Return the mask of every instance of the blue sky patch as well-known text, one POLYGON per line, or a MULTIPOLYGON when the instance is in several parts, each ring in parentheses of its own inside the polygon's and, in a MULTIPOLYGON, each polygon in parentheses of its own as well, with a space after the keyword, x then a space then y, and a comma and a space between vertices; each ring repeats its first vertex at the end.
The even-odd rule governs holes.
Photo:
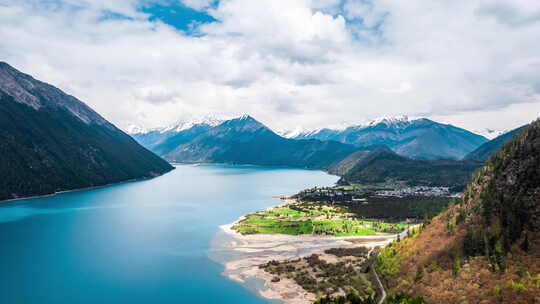
POLYGON ((184 5, 177 1, 178 2, 160 3, 156 3, 147 5, 141 8, 143 12, 151 15, 150 20, 152 21, 159 20, 180 30, 190 33, 191 31, 191 25, 195 24, 208 23, 217 21, 216 19, 204 12, 198 11, 184 5))

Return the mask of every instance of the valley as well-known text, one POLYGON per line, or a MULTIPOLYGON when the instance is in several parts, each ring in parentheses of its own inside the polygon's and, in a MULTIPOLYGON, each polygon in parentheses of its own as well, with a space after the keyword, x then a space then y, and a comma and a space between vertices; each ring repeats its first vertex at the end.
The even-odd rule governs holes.
MULTIPOLYGON (((268 256, 264 251, 252 251, 251 257, 237 262, 248 270, 241 271, 235 266, 229 266, 235 278, 257 277, 265 280, 266 288, 273 290, 270 297, 280 299, 286 303, 348 303, 355 304, 388 303, 500 303, 533 303, 538 300, 538 270, 537 244, 538 178, 532 176, 538 167, 537 161, 540 123, 538 120, 506 142, 475 175, 462 195, 452 193, 449 187, 408 187, 400 183, 356 184, 307 189, 291 197, 287 203, 244 216, 229 227, 244 243, 253 235, 263 240, 278 235, 289 235, 304 243, 298 253, 281 254, 268 256), (379 274, 390 294, 385 298, 383 289, 376 289, 379 274), (313 245, 315 240, 333 242, 335 247, 327 248, 313 245), (506 172, 515 180, 528 182, 507 183, 498 171, 506 172), (295 296, 288 295, 287 290, 295 290, 295 296), (284 284, 295 288, 283 288, 284 284)), ((273 244, 278 248, 286 244, 273 244)), ((289 243, 296 240, 289 238, 289 243)))
POLYGON ((540 0, 397 1, 387 0, 120 0, 0 0, 0 283, 0 304, 540 304, 540 0))
POLYGON ((149 149, 177 166, 208 163, 253 166, 261 168, 294 168, 323 170, 339 177, 335 184, 306 188, 289 197, 283 197, 285 202, 262 211, 252 210, 232 224, 221 227, 230 239, 215 249, 214 258, 223 264, 227 278, 246 284, 253 278, 264 280, 264 288, 256 287, 255 291, 265 298, 279 300, 289 304, 321 304, 348 303, 352 304, 455 303, 467 298, 504 302, 510 297, 520 300, 535 297, 538 284, 536 259, 531 259, 529 251, 535 252, 537 235, 530 222, 535 220, 535 190, 510 190, 521 199, 519 212, 497 201, 516 199, 492 193, 507 187, 494 172, 507 166, 507 172, 527 181, 518 184, 534 189, 535 158, 529 158, 518 170, 508 158, 535 154, 538 123, 516 129, 488 141, 464 130, 424 119, 377 120, 365 126, 349 127, 337 133, 331 130, 282 137, 249 115, 227 120, 208 118, 181 123, 176 126, 134 134, 135 141, 76 99, 3 63, 0 67, 1 86, 3 141, 0 147, 5 153, 0 164, 9 177, 1 181, 0 198, 5 200, 59 193, 79 189, 98 191, 95 187, 135 180, 147 180, 168 172, 174 168, 149 149), (462 146, 459 153, 436 141, 424 141, 443 129, 453 147, 462 146), (432 290, 448 288, 449 281, 460 286, 459 293, 435 294, 432 290), (479 230, 476 224, 485 221, 481 216, 488 216, 489 232, 479 230), (523 270, 526 262, 532 263, 528 271, 523 270), (478 201, 487 206, 478 211, 478 201), (399 141, 416 143, 412 145, 397 144, 399 141), (499 213, 490 213, 492 207, 499 208, 499 213), (43 135, 55 129, 51 138, 43 135), (514 274, 502 275, 503 270, 514 274))
MULTIPOLYGON (((334 148, 350 147, 350 151, 371 151, 385 149, 407 159, 430 160, 460 160, 475 149, 488 141, 486 138, 463 129, 425 119, 408 120, 408 118, 375 120, 365 125, 351 126, 342 131, 325 129, 302 133, 292 136, 285 132, 285 136, 281 136, 249 115, 245 115, 237 118, 220 120, 211 116, 180 122, 172 126, 149 130, 134 129, 131 135, 143 145, 167 159, 179 162, 187 161, 226 162, 264 162, 287 162, 274 157, 288 146, 295 145, 293 156, 301 151, 308 142, 312 146, 322 142, 333 143, 334 148), (235 158, 235 153, 241 152, 232 150, 231 143, 243 144, 233 149, 242 149, 244 153, 249 153, 250 145, 258 144, 262 147, 270 147, 269 154, 260 160, 249 159, 247 154, 245 159, 235 158), (212 151, 212 147, 217 147, 224 151, 212 151)), ((287 160, 289 166, 306 166, 299 160, 287 160)), ((346 157, 336 157, 330 163, 340 161, 346 157)))
MULTIPOLYGON (((449 187, 452 192, 461 192, 469 181, 474 171, 481 167, 486 158, 496 151, 498 147, 514 133, 510 132, 488 142, 480 136, 452 126, 446 126, 428 120, 386 119, 374 121, 365 126, 345 129, 361 131, 374 140, 350 142, 331 137, 304 136, 282 137, 248 114, 234 119, 224 120, 213 118, 204 118, 186 121, 158 130, 142 131, 132 134, 139 142, 173 163, 215 163, 248 164, 266 166, 282 166, 324 170, 341 177, 339 185, 358 184, 370 185, 378 184, 402 185, 406 186, 449 187), (464 151, 460 154, 444 155, 446 147, 439 142, 426 141, 422 138, 433 138, 432 133, 444 130, 444 137, 453 132, 464 141, 445 142, 464 151), (408 151, 416 151, 410 155, 386 140, 394 135, 407 136, 407 141, 415 142, 415 146, 409 146, 408 151), (439 156, 427 157, 421 156, 423 149, 432 149, 439 156), (472 156, 476 149, 482 149, 483 158, 472 156), (168 146, 166 153, 161 149, 164 145, 168 146)), ((442 140, 443 135, 439 135, 438 140, 442 140)))

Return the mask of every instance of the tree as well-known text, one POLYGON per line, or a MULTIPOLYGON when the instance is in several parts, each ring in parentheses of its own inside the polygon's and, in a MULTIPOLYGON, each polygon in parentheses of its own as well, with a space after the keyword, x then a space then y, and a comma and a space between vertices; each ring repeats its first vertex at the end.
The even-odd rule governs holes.
POLYGON ((458 253, 457 252, 452 255, 454 255, 453 260, 453 265, 452 269, 454 276, 456 276, 458 275, 460 270, 461 270, 461 259, 458 253))
POLYGON ((505 259, 506 253, 504 249, 504 242, 503 240, 504 236, 500 238, 496 241, 496 242, 493 250, 490 259, 493 265, 494 270, 497 271, 501 271, 505 269, 506 268, 505 259))

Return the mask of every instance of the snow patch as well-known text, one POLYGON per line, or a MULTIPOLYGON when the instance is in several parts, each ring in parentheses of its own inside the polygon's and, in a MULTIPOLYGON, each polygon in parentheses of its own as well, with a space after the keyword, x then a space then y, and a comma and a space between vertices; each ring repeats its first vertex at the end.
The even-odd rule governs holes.
POLYGON ((472 132, 483 136, 491 140, 492 139, 507 133, 511 130, 498 130, 487 128, 484 129, 477 129, 472 131, 472 132))
POLYGON ((146 128, 138 125, 129 125, 124 129, 127 133, 132 134, 147 134, 153 132, 165 133, 169 132, 173 132, 178 133, 182 131, 187 130, 195 126, 200 125, 206 125, 214 127, 222 123, 225 119, 218 117, 214 115, 207 115, 199 117, 195 117, 188 119, 183 119, 176 121, 176 122, 165 127, 150 128, 146 128))
POLYGON ((403 115, 399 116, 384 116, 370 121, 364 126, 375 126, 379 124, 384 124, 390 127, 400 127, 404 125, 405 124, 409 124, 411 121, 407 115, 403 115))
POLYGON ((287 138, 294 138, 304 134, 305 133, 310 132, 310 130, 308 130, 300 126, 297 126, 297 127, 291 130, 283 129, 279 130, 275 130, 276 133, 281 136, 287 138))
POLYGON ((376 119, 370 120, 365 121, 364 123, 356 124, 349 122, 342 122, 337 124, 331 125, 321 128, 311 129, 307 129, 299 126, 291 130, 280 130, 276 132, 285 138, 309 137, 313 136, 317 134, 323 130, 329 130, 339 132, 346 130, 348 128, 362 129, 376 126, 380 124, 384 124, 390 128, 404 128, 414 123, 417 119, 412 120, 406 115, 399 116, 384 116, 376 119))

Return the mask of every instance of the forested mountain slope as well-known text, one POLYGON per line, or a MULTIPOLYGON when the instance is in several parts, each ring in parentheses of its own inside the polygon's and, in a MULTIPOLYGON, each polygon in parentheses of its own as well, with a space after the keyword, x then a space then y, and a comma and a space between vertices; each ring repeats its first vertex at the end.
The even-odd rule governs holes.
POLYGON ((472 174, 477 168, 481 166, 481 163, 472 161, 442 160, 420 160, 408 158, 397 154, 388 149, 378 149, 373 151, 358 151, 331 167, 330 172, 342 176, 340 183, 345 184, 373 184, 371 183, 401 182, 411 186, 446 186, 453 187, 459 191, 470 181, 472 174))
POLYGON ((377 269, 393 292, 402 292, 422 296, 429 303, 540 303, 540 120, 524 129, 488 160, 485 166, 478 171, 460 201, 436 218, 417 235, 400 241, 384 249, 379 258, 377 269))
POLYGON ((143 147, 76 98, 18 71, 6 63, 0 63, 0 171, 2 175, 0 179, 0 200, 53 193, 60 191, 103 185, 133 179, 157 176, 173 169, 168 163, 143 147))

